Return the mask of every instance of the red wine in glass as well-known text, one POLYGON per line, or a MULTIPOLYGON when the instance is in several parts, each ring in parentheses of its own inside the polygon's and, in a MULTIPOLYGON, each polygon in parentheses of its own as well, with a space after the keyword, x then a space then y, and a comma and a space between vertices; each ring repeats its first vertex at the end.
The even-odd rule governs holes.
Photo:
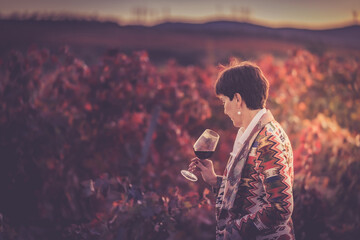
MULTIPOLYGON (((206 129, 198 139, 195 143, 193 147, 195 155, 200 159, 207 159, 211 157, 215 150, 218 142, 219 140, 219 136, 215 131, 208 129, 206 129)), ((186 170, 182 170, 181 173, 185 178, 191 181, 197 181, 198 179, 196 175, 190 171, 186 170)))
POLYGON ((207 159, 211 157, 213 155, 214 151, 194 151, 196 156, 200 159, 207 159))

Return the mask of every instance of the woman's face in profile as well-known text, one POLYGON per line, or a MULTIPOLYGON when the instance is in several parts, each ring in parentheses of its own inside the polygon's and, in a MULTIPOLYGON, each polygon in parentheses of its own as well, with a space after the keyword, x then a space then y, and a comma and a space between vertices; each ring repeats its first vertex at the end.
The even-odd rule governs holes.
POLYGON ((238 114, 239 110, 237 98, 234 95, 234 97, 231 101, 230 98, 222 94, 217 97, 222 101, 224 108, 224 114, 226 114, 232 121, 234 126, 237 127, 241 127, 242 121, 241 113, 240 115, 238 114))

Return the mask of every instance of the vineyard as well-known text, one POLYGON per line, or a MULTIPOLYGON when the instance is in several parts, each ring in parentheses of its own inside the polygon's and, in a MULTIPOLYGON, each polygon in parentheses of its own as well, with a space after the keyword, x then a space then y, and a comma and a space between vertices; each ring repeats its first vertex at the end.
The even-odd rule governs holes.
MULTIPOLYGON (((91 67, 67 47, 56 50, 31 48, 26 52, 14 51, 0 60, 0 194, 0 239, 159 239, 215 239, 214 197, 204 182, 191 183, 181 176, 180 169, 186 169, 193 156, 192 145, 205 128, 215 129, 221 136, 219 145, 213 158, 217 174, 223 171, 237 131, 223 112, 223 106, 214 94, 214 83, 219 69, 217 65, 197 66, 182 66, 172 59, 160 66, 153 65, 146 52, 141 51, 126 55, 118 51, 109 51, 91 67)), ((303 49, 298 49, 281 58, 263 54, 254 60, 262 69, 270 82, 269 100, 267 106, 288 134, 293 145, 295 159, 294 212, 293 216, 296 238, 300 240, 325 239, 357 239, 360 232, 360 55, 327 52, 317 55, 303 49)))

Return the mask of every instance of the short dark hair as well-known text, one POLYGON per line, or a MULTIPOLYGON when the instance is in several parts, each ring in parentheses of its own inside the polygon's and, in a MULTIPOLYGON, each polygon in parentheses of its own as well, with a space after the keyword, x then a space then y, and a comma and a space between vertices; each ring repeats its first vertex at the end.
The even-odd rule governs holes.
POLYGON ((227 67, 221 71, 218 78, 216 82, 215 89, 217 95, 221 94, 228 97, 231 101, 235 94, 239 93, 242 98, 245 102, 247 107, 252 110, 264 108, 268 97, 269 85, 268 81, 259 67, 253 63, 246 61, 236 65, 227 67))

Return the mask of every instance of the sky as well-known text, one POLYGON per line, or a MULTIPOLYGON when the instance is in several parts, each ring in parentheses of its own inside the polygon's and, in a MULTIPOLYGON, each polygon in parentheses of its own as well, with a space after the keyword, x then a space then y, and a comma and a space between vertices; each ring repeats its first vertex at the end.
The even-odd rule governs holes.
POLYGON ((204 22, 219 19, 230 20, 247 21, 275 27, 293 26, 297 27, 314 28, 324 28, 336 25, 342 26, 360 22, 360 0, 244 0, 130 0, 126 1, 122 0, 0 0, 0 14, 4 16, 8 15, 14 12, 30 14, 34 12, 49 14, 57 14, 64 13, 73 15, 94 16, 103 19, 112 19, 122 24, 140 23, 150 25, 165 21, 204 22))

